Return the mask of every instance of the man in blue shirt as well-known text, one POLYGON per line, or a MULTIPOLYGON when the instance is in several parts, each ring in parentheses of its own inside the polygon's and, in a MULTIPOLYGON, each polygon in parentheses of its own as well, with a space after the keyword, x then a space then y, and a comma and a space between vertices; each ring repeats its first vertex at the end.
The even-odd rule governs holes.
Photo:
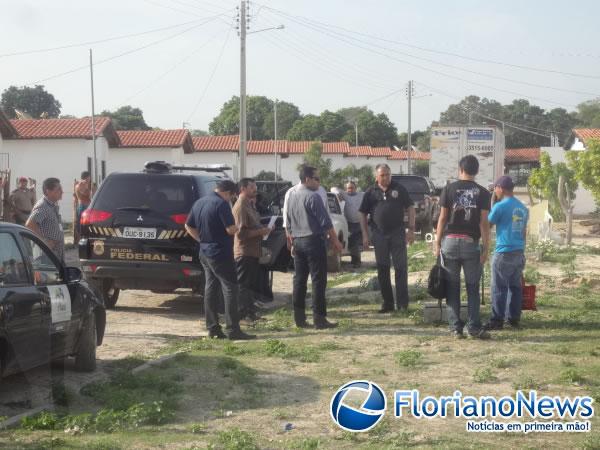
POLYGON ((187 219, 185 226, 188 233, 200 244, 199 258, 205 272, 205 291, 204 295, 206 326, 210 337, 220 339, 243 340, 252 339, 256 337, 242 332, 239 326, 238 303, 239 289, 233 250, 234 236, 238 229, 235 223, 230 202, 237 192, 237 186, 232 180, 222 180, 217 183, 215 191, 196 201, 187 219), (225 318, 227 335, 222 332, 218 317, 219 286, 222 292, 225 306, 225 318))
POLYGON ((525 264, 525 258, 524 254, 528 213, 526 206, 513 196, 514 185, 512 179, 508 176, 502 176, 495 183, 494 192, 498 200, 493 206, 488 218, 490 223, 496 225, 496 248, 492 263, 492 279, 491 283, 492 297, 492 316, 490 322, 486 325, 487 329, 502 329, 505 317, 509 326, 518 327, 521 313, 522 297, 522 275, 525 264), (507 311, 508 296, 510 292, 510 300, 507 311))

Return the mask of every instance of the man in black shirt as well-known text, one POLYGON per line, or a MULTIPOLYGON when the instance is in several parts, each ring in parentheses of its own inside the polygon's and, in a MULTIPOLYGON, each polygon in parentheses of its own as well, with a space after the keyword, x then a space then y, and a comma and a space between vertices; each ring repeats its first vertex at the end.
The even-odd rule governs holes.
POLYGON ((467 155, 461 159, 459 165, 460 169, 459 180, 449 184, 442 190, 440 201, 441 211, 437 226, 436 241, 434 251, 436 257, 442 254, 444 266, 449 276, 447 291, 447 313, 449 325, 457 338, 464 338, 463 330, 464 324, 460 317, 460 272, 462 267, 464 271, 468 305, 468 320, 467 327, 469 335, 476 338, 485 339, 490 337, 489 333, 482 329, 480 319, 480 301, 479 286, 482 266, 487 258, 489 246, 489 229, 488 214, 490 209, 491 197, 488 190, 474 181, 479 169, 479 162, 475 156, 467 155))
POLYGON ((359 210, 361 214, 360 219, 363 238, 363 246, 365 250, 369 248, 369 233, 366 225, 370 225, 378 272, 378 278, 383 299, 383 304, 380 313, 386 313, 394 310, 394 298, 390 276, 390 256, 393 263, 395 272, 396 298, 396 305, 399 310, 406 310, 408 306, 408 284, 407 255, 406 242, 414 243, 415 209, 407 191, 402 185, 392 181, 390 167, 386 164, 379 164, 376 168, 376 185, 368 189, 364 196, 359 210), (407 236, 404 221, 404 210, 408 210, 409 231, 407 236))

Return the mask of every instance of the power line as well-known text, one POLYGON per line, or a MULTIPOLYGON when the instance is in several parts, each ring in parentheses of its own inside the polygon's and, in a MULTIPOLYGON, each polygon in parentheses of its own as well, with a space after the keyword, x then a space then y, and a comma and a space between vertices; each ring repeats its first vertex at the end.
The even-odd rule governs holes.
MULTIPOLYGON (((562 71, 509 63, 493 60, 472 57, 456 53, 443 51, 416 45, 405 42, 389 39, 382 38, 377 36, 359 32, 335 25, 329 24, 305 17, 301 16, 296 17, 322 25, 328 28, 334 28, 358 35, 385 42, 396 44, 423 51, 456 57, 463 59, 472 61, 498 65, 527 70, 577 77, 595 79, 600 79, 600 76, 562 71)), ((263 7, 287 16, 286 12, 266 6, 263 7)), ((578 54, 572 56, 585 56, 578 54)))
POLYGON ((118 40, 150 34, 175 28, 176 28, 194 23, 204 19, 195 19, 195 20, 159 28, 137 33, 116 36, 108 38, 84 42, 73 44, 69 44, 55 47, 51 47, 21 51, 12 53, 0 54, 0 58, 38 53, 48 52, 65 49, 88 46, 118 40))
POLYGON ((222 58, 226 46, 229 40, 231 33, 231 28, 228 32, 220 51, 220 52, 215 65, 204 88, 200 97, 196 103, 192 112, 186 120, 188 123, 196 112, 198 108, 205 96, 215 74, 218 68, 222 58))
MULTIPOLYGON (((216 16, 202 22, 177 33, 171 35, 149 43, 142 46, 113 56, 96 62, 93 64, 96 66, 101 64, 145 49, 152 46, 174 38, 215 20, 216 16)), ((24 84, 24 86, 35 85, 57 78, 89 68, 87 64, 59 73, 58 73, 37 81, 24 84)))
MULTIPOLYGON (((522 84, 534 87, 543 88, 572 93, 586 95, 599 96, 595 93, 576 91, 560 88, 521 81, 475 71, 413 55, 373 44, 353 37, 330 31, 321 27, 302 22, 284 13, 275 13, 281 16, 286 17, 296 23, 303 26, 334 38, 353 46, 369 51, 411 66, 447 77, 474 84, 478 83, 419 65, 412 62, 393 57, 388 54, 350 42, 342 38, 347 38, 370 46, 380 48, 434 64, 470 73, 477 75, 514 83, 522 84)), ((545 101, 551 103, 562 104, 551 100, 538 98, 517 93, 490 86, 479 84, 481 86, 517 95, 545 101)))
POLYGON ((186 62, 193 56, 213 41, 217 37, 219 33, 217 33, 208 40, 195 49, 190 53, 176 63, 170 68, 154 79, 143 88, 131 95, 119 104, 125 104, 163 79, 169 74, 186 62))

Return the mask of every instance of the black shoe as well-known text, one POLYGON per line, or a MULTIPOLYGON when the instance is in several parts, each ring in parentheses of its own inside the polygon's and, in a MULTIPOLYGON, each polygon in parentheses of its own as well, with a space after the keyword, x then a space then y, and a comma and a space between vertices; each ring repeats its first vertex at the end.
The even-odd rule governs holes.
POLYGON ((482 329, 473 332, 469 332, 469 337, 473 338, 471 339, 475 339, 486 340, 491 339, 491 336, 489 332, 482 328, 482 329))
POLYGON ((521 329, 521 326, 518 320, 510 320, 506 322, 506 326, 509 328, 519 330, 517 329, 521 329))
POLYGON ((228 336, 224 334, 221 328, 218 328, 218 329, 211 331, 209 331, 208 336, 209 338, 214 339, 226 339, 227 337, 228 336))
POLYGON ((248 334, 240 330, 230 331, 227 337, 230 340, 252 340, 257 338, 257 336, 255 335, 248 334))
POLYGON ((503 323, 499 321, 494 320, 490 320, 488 323, 484 324, 483 329, 486 330, 502 330, 503 328, 503 323))
POLYGON ((452 336, 457 339, 465 339, 465 336, 462 330, 453 330, 452 332, 452 336))
POLYGON ((306 320, 302 322, 296 322, 295 324, 297 328, 312 328, 312 327, 306 320))
POLYGON ((379 314, 382 314, 392 312, 394 311, 394 307, 392 306, 382 305, 381 309, 379 310, 378 311, 379 314))
POLYGON ((335 328, 339 325, 337 323, 333 323, 328 321, 324 316, 315 316, 314 319, 314 328, 319 330, 322 329, 330 329, 335 328))
POLYGON ((398 312, 403 313, 407 313, 408 311, 408 307, 403 305, 397 305, 396 308, 398 312))
POLYGON ((298 328, 311 328, 310 324, 306 321, 306 314, 304 309, 295 308, 294 311, 294 319, 295 323, 298 328))

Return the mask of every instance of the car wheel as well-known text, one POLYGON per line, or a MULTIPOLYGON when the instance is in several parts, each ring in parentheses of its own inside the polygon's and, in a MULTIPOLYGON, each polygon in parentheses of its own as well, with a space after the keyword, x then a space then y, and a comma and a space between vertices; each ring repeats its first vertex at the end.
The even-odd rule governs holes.
POLYGON ((75 357, 75 366, 76 370, 90 372, 96 369, 96 358, 97 336, 95 316, 92 313, 88 319, 87 326, 82 332, 78 348, 75 357))
POLYGON ((115 288, 111 281, 111 284, 106 283, 102 291, 105 307, 108 309, 113 309, 117 303, 120 292, 120 288, 115 288))

